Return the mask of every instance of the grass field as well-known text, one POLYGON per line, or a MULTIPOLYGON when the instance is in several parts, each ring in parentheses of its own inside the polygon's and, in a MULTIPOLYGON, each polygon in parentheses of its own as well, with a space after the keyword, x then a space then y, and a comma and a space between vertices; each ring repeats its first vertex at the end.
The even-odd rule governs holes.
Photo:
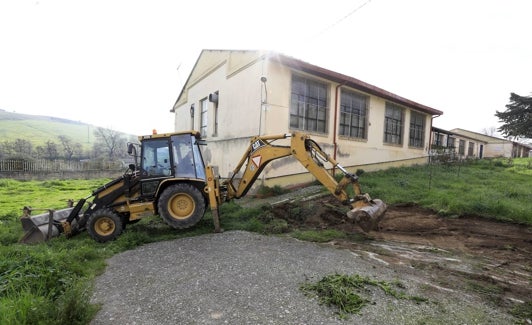
MULTIPOLYGON (((35 245, 23 245, 17 243, 22 234, 19 218, 23 206, 30 205, 34 208, 64 208, 68 199, 76 200, 90 194, 92 190, 108 181, 108 179, 55 181, 16 181, 8 179, 0 179, 0 300, 0 324, 88 324, 99 307, 88 304, 93 278, 105 270, 105 259, 117 253, 147 243, 209 233, 214 229, 210 213, 192 229, 177 231, 168 227, 157 217, 149 217, 131 226, 115 241, 104 244, 95 243, 85 232, 72 239, 57 237, 46 243, 35 245)), ((532 158, 511 160, 505 159, 479 161, 449 166, 439 165, 396 168, 374 173, 363 173, 360 180, 364 191, 389 203, 412 202, 436 210, 443 216, 473 215, 532 225, 532 158)), ((267 233, 271 230, 261 220, 262 208, 244 209, 233 202, 221 206, 222 226, 227 230, 237 229, 267 233)))
POLYGON ((364 192, 371 193, 372 197, 378 197, 383 199, 389 204, 410 202, 433 209, 443 216, 450 216, 471 215, 500 220, 526 224, 532 224, 532 158, 520 158, 518 159, 502 159, 473 161, 452 165, 429 165, 410 168, 394 168, 374 173, 362 174, 361 181, 364 192))

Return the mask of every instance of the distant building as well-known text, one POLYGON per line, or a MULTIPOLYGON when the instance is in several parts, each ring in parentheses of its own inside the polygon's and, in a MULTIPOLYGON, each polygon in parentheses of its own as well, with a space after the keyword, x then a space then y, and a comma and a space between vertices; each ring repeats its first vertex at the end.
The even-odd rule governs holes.
POLYGON ((469 158, 521 157, 529 157, 532 149, 532 146, 508 140, 482 134, 458 128, 453 129, 449 131, 432 126, 432 154, 450 154, 460 159, 469 158))
MULTIPOLYGON (((203 50, 196 62, 171 111, 175 113, 175 131, 182 131, 192 129, 199 130, 207 143, 204 152, 207 162, 218 167, 218 173, 223 177, 228 177, 248 146, 251 137, 257 135, 285 134, 300 131, 308 133, 327 152, 335 157, 345 167, 353 171, 358 168, 369 170, 394 166, 427 163, 433 115, 442 115, 442 111, 420 104, 349 76, 322 68, 276 52, 260 51, 203 50)), ((284 185, 306 182, 313 180, 305 169, 292 159, 285 158, 272 163, 263 170, 262 179, 267 185, 275 184, 284 185)))

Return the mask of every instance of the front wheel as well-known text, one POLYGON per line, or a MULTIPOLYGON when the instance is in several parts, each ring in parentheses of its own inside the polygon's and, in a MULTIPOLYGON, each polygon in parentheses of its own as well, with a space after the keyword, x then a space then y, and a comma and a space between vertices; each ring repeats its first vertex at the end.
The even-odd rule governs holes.
POLYGON ((101 209, 94 212, 89 218, 87 225, 87 230, 89 234, 94 240, 102 243, 110 241, 116 239, 122 232, 123 228, 123 224, 121 219, 116 213, 109 209, 101 209))
POLYGON ((158 204, 158 210, 160 215, 168 225, 176 229, 183 229, 191 227, 201 220, 205 212, 206 205, 203 195, 197 188, 190 184, 186 183, 181 183, 170 186, 164 190, 159 199, 158 204))

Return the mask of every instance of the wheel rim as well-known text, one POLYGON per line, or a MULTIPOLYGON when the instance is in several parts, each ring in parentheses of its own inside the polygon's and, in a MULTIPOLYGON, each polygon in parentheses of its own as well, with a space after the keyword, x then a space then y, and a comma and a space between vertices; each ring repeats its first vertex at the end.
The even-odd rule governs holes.
POLYGON ((94 224, 94 229, 97 234, 101 236, 107 236, 113 233, 115 229, 116 226, 114 221, 109 217, 102 217, 97 220, 94 224))
POLYGON ((180 193, 173 196, 168 202, 168 209, 173 219, 185 219, 191 216, 195 209, 195 202, 193 198, 189 195, 185 193, 180 193))

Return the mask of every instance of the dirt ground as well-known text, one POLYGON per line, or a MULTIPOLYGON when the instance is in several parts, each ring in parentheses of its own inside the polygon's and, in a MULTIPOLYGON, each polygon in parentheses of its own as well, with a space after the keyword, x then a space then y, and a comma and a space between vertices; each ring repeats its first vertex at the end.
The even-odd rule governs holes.
POLYGON ((350 249, 362 258, 373 259, 390 267, 394 267, 400 272, 405 268, 418 270, 429 275, 432 285, 437 286, 439 290, 463 291, 469 294, 476 294, 495 306, 509 310, 514 306, 526 301, 530 306, 532 299, 532 227, 487 220, 471 216, 463 216, 454 218, 440 217, 432 211, 410 204, 389 206, 381 222, 379 231, 363 233, 362 229, 345 219, 346 207, 340 205, 334 197, 327 195, 304 201, 281 202, 272 205, 271 211, 275 217, 286 220, 291 229, 337 229, 352 235, 345 239, 335 240, 332 244, 342 248, 350 249))

